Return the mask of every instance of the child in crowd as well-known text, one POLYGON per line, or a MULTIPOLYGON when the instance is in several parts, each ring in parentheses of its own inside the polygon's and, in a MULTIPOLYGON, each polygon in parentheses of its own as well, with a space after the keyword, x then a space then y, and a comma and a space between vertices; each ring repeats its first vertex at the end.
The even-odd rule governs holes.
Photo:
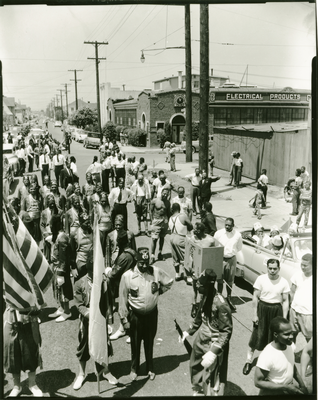
POLYGON ((253 205, 254 209, 254 215, 257 215, 258 219, 261 219, 262 217, 260 209, 261 209, 263 202, 265 202, 265 200, 261 185, 259 182, 257 185, 257 190, 255 194, 253 205))

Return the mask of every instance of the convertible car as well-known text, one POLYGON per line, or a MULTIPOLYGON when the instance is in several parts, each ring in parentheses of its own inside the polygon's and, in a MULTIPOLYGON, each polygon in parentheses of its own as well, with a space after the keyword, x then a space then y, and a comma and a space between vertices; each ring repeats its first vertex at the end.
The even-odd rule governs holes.
MULTIPOLYGON (((261 246, 257 245, 252 237, 251 231, 245 231, 241 232, 243 240, 243 248, 237 255, 237 261, 236 276, 243 277, 244 280, 253 285, 256 279, 259 275, 267 273, 267 259, 274 258, 280 260, 280 275, 284 277, 290 284, 290 280, 294 273, 300 269, 300 261, 303 255, 307 253, 312 253, 312 235, 310 232, 290 234, 281 234, 284 240, 285 245, 280 254, 277 254, 273 251, 261 246)), ((269 231, 263 231, 269 235, 269 231)))

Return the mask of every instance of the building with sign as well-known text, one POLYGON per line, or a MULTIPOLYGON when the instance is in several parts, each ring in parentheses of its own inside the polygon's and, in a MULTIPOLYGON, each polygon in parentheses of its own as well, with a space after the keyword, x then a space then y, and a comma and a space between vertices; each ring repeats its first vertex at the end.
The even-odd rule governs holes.
POLYGON ((210 121, 209 128, 213 135, 213 151, 215 159, 215 165, 219 168, 228 170, 231 157, 231 152, 236 151, 240 153, 244 163, 243 175, 256 180, 260 176, 261 168, 266 168, 270 183, 282 186, 295 173, 295 169, 303 165, 311 172, 312 158, 311 153, 310 106, 311 92, 307 90, 295 90, 289 87, 283 89, 269 90, 255 88, 251 89, 242 88, 230 89, 218 88, 210 92, 210 121))

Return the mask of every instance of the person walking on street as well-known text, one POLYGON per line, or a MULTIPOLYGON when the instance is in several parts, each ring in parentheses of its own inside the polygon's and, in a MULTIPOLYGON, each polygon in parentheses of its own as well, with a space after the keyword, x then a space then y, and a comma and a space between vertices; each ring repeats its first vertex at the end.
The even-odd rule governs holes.
POLYGON ((180 206, 181 213, 183 213, 188 216, 191 222, 192 220, 192 202, 189 198, 185 196, 185 189, 183 186, 179 186, 177 190, 178 196, 174 197, 171 201, 171 205, 177 202, 180 206))
POLYGON ((167 198, 168 194, 168 189, 163 189, 161 193, 161 198, 156 198, 151 201, 149 210, 151 225, 151 237, 152 241, 151 246, 151 257, 150 262, 152 265, 155 261, 155 252, 158 239, 159 239, 159 243, 158 260, 164 260, 162 253, 164 242, 165 237, 167 233, 169 217, 170 215, 170 203, 167 198))
POLYGON ((193 209, 193 215, 197 215, 196 204, 198 204, 199 213, 201 211, 200 190, 200 183, 202 179, 199 168, 195 168, 195 173, 187 175, 185 177, 191 184, 190 192, 193 209))
POLYGON ((194 396, 199 394, 220 396, 224 395, 224 391, 227 380, 228 361, 229 351, 229 344, 233 328, 231 312, 229 307, 220 293, 217 292, 214 286, 217 276, 213 269, 206 269, 200 274, 197 284, 199 293, 202 295, 198 311, 188 330, 183 332, 182 341, 188 336, 192 336, 197 332, 193 345, 192 352, 190 358, 190 373, 194 396))
POLYGON ((258 180, 258 184, 262 185, 261 186, 260 188, 262 191, 264 196, 264 200, 262 204, 263 209, 265 207, 266 207, 267 196, 268 186, 268 179, 267 174, 266 176, 267 171, 266 169, 262 169, 261 174, 258 180))
POLYGON ((234 156, 234 177, 234 186, 238 187, 240 185, 242 176, 243 166, 243 161, 240 156, 240 153, 236 153, 234 156))
POLYGON ((212 183, 217 181, 221 178, 220 176, 212 177, 208 177, 206 170, 202 170, 202 180, 201 180, 199 185, 200 189, 200 193, 201 213, 201 217, 203 216, 202 212, 204 211, 206 203, 210 202, 211 194, 212 196, 211 185, 212 183))
POLYGON ((170 169, 172 172, 176 172, 176 147, 175 143, 172 143, 170 147, 169 153, 170 163, 170 169))
POLYGON ((118 187, 113 188, 110 193, 109 197, 109 201, 112 211, 112 221, 114 225, 116 216, 119 214, 123 215, 124 219, 124 227, 126 231, 128 228, 128 220, 127 203, 133 199, 133 192, 129 189, 124 187, 124 179, 120 178, 118 182, 118 187))
POLYGON ((147 216, 148 212, 149 204, 151 197, 149 182, 146 182, 144 177, 142 173, 138 173, 138 178, 131 187, 131 190, 133 193, 135 205, 136 217, 137 215, 138 230, 137 235, 141 234, 141 221, 143 220, 145 227, 145 232, 148 236, 148 225, 147 216))
POLYGON ((304 189, 300 189, 300 203, 298 216, 297 216, 296 220, 297 230, 298 228, 300 223, 303 215, 304 213, 304 225, 303 223, 304 228, 306 228, 308 224, 310 210, 312 202, 312 194, 311 183, 308 179, 304 184, 304 189))
POLYGON ((57 154, 53 156, 52 162, 54 170, 55 177, 58 184, 59 184, 60 180, 60 174, 64 166, 65 162, 65 158, 60 149, 57 149, 57 154))
POLYGON ((300 190, 303 186, 303 182, 300 176, 301 175, 301 171, 300 169, 296 169, 295 174, 296 175, 295 180, 292 187, 293 194, 292 195, 292 201, 291 199, 292 205, 292 213, 289 215, 297 216, 299 211, 300 199, 300 190))
POLYGON ((235 182, 235 166, 234 162, 236 153, 234 150, 231 154, 232 159, 231 162, 230 169, 230 173, 229 184, 228 182, 227 186, 231 186, 234 180, 234 184, 235 182))
POLYGON ((44 184, 44 178, 45 176, 49 176, 50 178, 50 169, 51 161, 49 155, 43 150, 42 149, 39 161, 39 168, 41 172, 42 184, 43 186, 44 184))
POLYGON ((208 202, 206 203, 205 204, 205 211, 201 220, 201 221, 205 228, 205 230, 204 232, 209 235, 214 236, 214 235, 217 230, 216 224, 216 220, 214 215, 212 211, 212 203, 208 202))
POLYGON ((290 288, 287 280, 279 275, 280 271, 280 262, 276 259, 269 259, 267 262, 267 274, 259 275, 254 284, 253 304, 253 330, 249 341, 249 345, 246 362, 243 368, 243 374, 248 375, 251 370, 253 357, 255 350, 262 351, 268 343, 270 343, 273 339, 273 334, 269 330, 270 323, 275 317, 280 316, 286 318, 289 310, 289 296, 290 288))
POLYGON ((170 240, 171 250, 173 260, 173 264, 176 273, 175 278, 176 281, 181 281, 184 270, 185 240, 186 236, 193 228, 192 224, 189 218, 186 213, 181 213, 181 209, 179 203, 173 203, 171 207, 171 212, 172 214, 169 220, 169 228, 171 232, 170 240))
POLYGON ((123 326, 125 330, 131 336, 131 353, 132 359, 130 377, 132 381, 136 380, 139 372, 141 342, 144 341, 144 345, 147 373, 150 380, 155 380, 155 375, 153 361, 153 353, 154 339, 157 331, 158 317, 158 305, 159 296, 171 288, 173 281, 164 271, 155 266, 150 266, 149 261, 149 250, 144 247, 138 248, 138 258, 137 265, 123 274, 120 282, 119 293, 119 315, 123 326))
POLYGON ((257 184, 257 189, 255 193, 253 204, 254 208, 254 210, 253 214, 256 215, 257 215, 258 219, 261 219, 262 217, 261 210, 262 206, 265 202, 265 198, 263 192, 262 187, 260 183, 257 184))
POLYGON ((226 283, 227 300, 232 311, 236 311, 236 306, 231 302, 232 287, 234 282, 236 267, 236 261, 237 263, 236 255, 242 248, 242 237, 239 231, 234 228, 234 222, 233 218, 227 218, 225 221, 225 228, 221 229, 216 232, 214 236, 224 247, 223 270, 223 275, 221 279, 222 280, 218 280, 218 292, 222 294, 223 290, 223 278, 226 283))

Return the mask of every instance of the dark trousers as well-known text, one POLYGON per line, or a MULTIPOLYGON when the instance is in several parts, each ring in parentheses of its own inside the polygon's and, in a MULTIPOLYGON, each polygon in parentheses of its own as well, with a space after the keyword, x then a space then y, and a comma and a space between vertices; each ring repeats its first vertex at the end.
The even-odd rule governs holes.
POLYGON ((108 194, 110 193, 109 185, 109 181, 110 169, 106 169, 102 171, 102 181, 103 191, 108 194))
POLYGON ((22 158, 17 159, 19 160, 20 168, 20 172, 19 170, 20 175, 23 175, 25 173, 25 169, 26 163, 24 159, 22 158))
POLYGON ((49 164, 42 164, 41 176, 42 180, 42 185, 44 185, 44 178, 46 175, 50 177, 49 164))
POLYGON ((112 215, 112 223, 114 227, 115 217, 120 214, 123 215, 124 219, 124 229, 127 230, 128 228, 128 224, 127 217, 128 219, 127 211, 127 207, 126 203, 124 204, 115 203, 113 208, 112 215))
POLYGON ((265 204, 263 204, 261 205, 265 207, 266 205, 266 201, 268 188, 266 184, 265 186, 262 186, 261 189, 263 193, 265 200, 265 204))
POLYGON ((33 158, 34 157, 28 156, 28 161, 29 165, 28 170, 29 174, 31 172, 33 172, 33 158))
POLYGON ((54 171, 58 187, 59 185, 60 187, 59 176, 60 178, 60 173, 63 168, 63 165, 58 165, 57 167, 56 165, 54 171))
POLYGON ((199 200, 200 192, 200 188, 195 186, 191 186, 190 192, 191 194, 191 198, 192 202, 193 212, 196 212, 196 201, 198 204, 199 212, 201 209, 201 201, 199 200))
POLYGON ((125 181, 125 168, 116 168, 116 186, 118 186, 119 179, 122 178, 124 179, 124 183, 125 181))
POLYGON ((140 364, 140 358, 141 342, 143 339, 144 345, 144 349, 146 362, 147 372, 153 372, 153 350, 154 340, 157 330, 158 314, 158 310, 156 306, 155 309, 149 313, 145 315, 139 314, 132 310, 130 314, 130 328, 131 346, 132 362, 131 367, 131 371, 138 373, 139 368, 140 364))
POLYGON ((292 204, 292 213, 296 215, 297 214, 298 214, 300 202, 300 191, 296 189, 293 189, 292 204))

